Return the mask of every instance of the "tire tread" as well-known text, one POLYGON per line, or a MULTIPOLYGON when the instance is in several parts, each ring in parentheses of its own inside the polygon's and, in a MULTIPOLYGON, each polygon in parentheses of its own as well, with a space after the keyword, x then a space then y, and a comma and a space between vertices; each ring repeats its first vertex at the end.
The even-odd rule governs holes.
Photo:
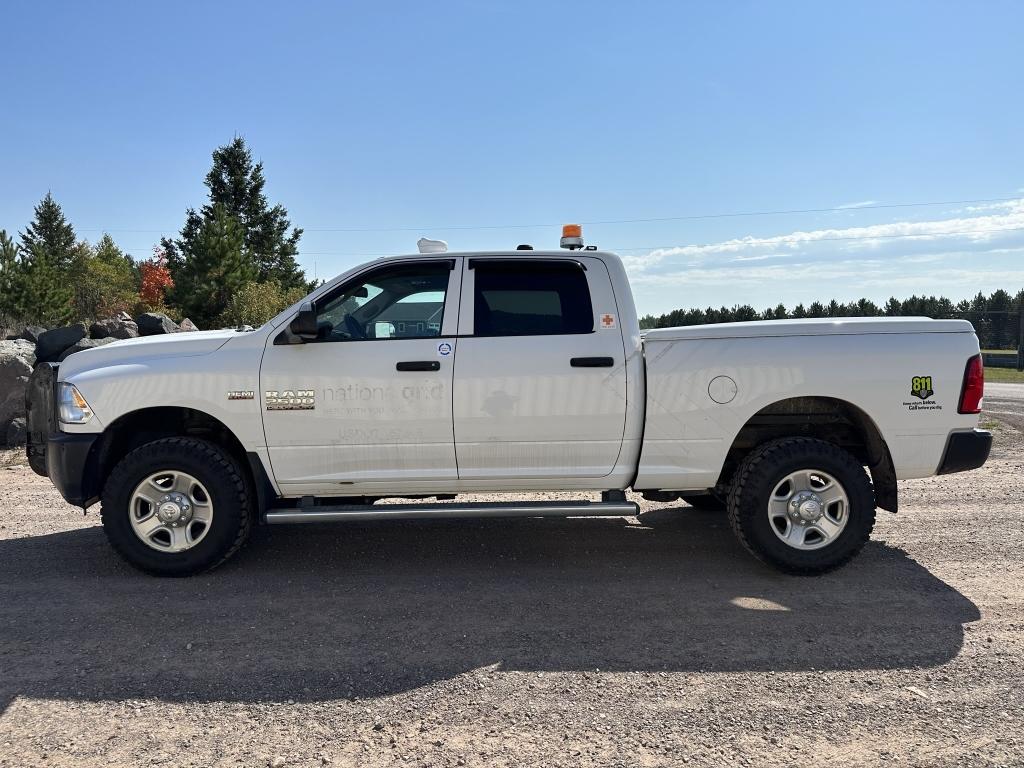
MULTIPOLYGON (((214 443, 200 438, 180 436, 159 439, 137 447, 119 461, 106 480, 101 499, 101 519, 105 519, 114 505, 110 501, 115 489, 120 485, 131 481, 130 476, 134 461, 144 454, 148 458, 164 453, 171 460, 183 452, 198 457, 209 465, 223 472, 233 487, 243 512, 234 540, 220 558, 188 575, 195 575, 216 569, 235 554, 245 543, 251 531, 253 520, 247 482, 237 463, 222 449, 214 443)), ((137 562, 115 537, 111 537, 108 531, 108 540, 121 557, 134 564, 137 562)), ((139 565, 144 570, 150 570, 139 565)))
MULTIPOLYGON (((820 566, 789 564, 770 559, 750 540, 741 523, 741 501, 750 484, 756 480, 759 472, 764 469, 766 462, 800 457, 804 449, 811 449, 819 455, 825 455, 842 463, 852 460, 850 454, 834 444, 820 439, 807 437, 790 437, 771 440, 757 447, 743 459, 734 476, 727 501, 728 517, 731 528, 743 547, 761 562, 795 575, 817 575, 842 566, 856 556, 869 539, 875 523, 875 510, 873 506, 866 514, 866 524, 862 525, 854 544, 844 555, 825 566, 820 566)), ((874 500, 873 486, 865 473, 864 480, 871 492, 872 504, 874 500)))

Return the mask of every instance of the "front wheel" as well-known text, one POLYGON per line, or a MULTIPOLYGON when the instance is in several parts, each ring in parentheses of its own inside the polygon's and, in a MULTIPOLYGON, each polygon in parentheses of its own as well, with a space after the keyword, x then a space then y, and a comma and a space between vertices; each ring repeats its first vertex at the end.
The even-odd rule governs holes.
POLYGON ((114 549, 133 566, 155 575, 186 576, 212 569, 226 560, 240 548, 248 536, 252 518, 246 483, 238 463, 219 446, 202 439, 176 437, 157 440, 135 449, 118 463, 106 481, 102 496, 101 518, 106 535, 114 549))
POLYGON ((786 438, 765 443, 747 456, 740 465, 728 497, 729 519, 735 533, 746 548, 759 559, 785 572, 806 575, 820 574, 840 566, 857 554, 869 538, 875 519, 875 500, 872 485, 863 467, 850 453, 828 442, 807 438, 786 438))

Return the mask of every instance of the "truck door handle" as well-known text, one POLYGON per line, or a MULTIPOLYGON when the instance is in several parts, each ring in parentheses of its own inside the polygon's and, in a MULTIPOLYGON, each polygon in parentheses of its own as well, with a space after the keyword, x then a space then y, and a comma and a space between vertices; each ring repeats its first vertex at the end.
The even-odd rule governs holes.
POLYGON ((396 366, 396 370, 401 371, 436 371, 440 370, 440 362, 435 360, 429 361, 405 361, 397 362, 396 366))
POLYGON ((586 368, 601 367, 612 367, 614 364, 614 359, 611 357, 575 357, 570 360, 571 367, 582 367, 586 368))

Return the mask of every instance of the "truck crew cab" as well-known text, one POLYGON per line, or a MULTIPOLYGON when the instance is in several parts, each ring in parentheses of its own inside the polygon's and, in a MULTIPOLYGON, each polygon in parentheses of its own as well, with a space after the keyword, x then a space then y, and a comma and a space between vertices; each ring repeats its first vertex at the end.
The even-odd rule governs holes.
POLYGON ((918 318, 849 318, 753 322, 651 330, 642 336, 623 264, 617 256, 583 247, 578 231, 568 229, 562 243, 571 250, 464 253, 432 252, 381 259, 346 272, 256 330, 198 332, 120 341, 38 367, 29 387, 29 459, 36 472, 48 475, 67 501, 84 508, 100 500, 103 525, 112 546, 131 564, 156 575, 189 575, 216 567, 241 547, 255 523, 363 520, 414 517, 632 515, 638 510, 623 494, 629 487, 656 501, 685 497, 698 504, 723 503, 739 540, 758 558, 789 573, 818 574, 848 561, 867 542, 878 508, 897 511, 897 480, 967 470, 984 464, 991 444, 991 433, 976 429, 984 385, 978 341, 969 322, 918 318), (478 491, 523 493, 551 491, 601 492, 601 501, 461 503, 454 495, 478 491), (438 497, 436 502, 376 504, 387 497, 438 497))

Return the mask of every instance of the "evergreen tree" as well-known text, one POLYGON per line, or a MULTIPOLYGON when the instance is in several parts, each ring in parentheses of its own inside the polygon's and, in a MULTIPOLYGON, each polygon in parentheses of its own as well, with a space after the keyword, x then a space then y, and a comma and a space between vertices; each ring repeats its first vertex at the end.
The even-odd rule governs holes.
POLYGON ((19 257, 21 248, 5 230, 0 230, 0 321, 20 318, 20 314, 17 310, 18 298, 15 294, 19 284, 19 275, 21 264, 19 257))
POLYGON ((1012 300, 1010 294, 1000 288, 988 298, 987 308, 990 319, 989 338, 988 343, 992 349, 1009 349, 1012 345, 1011 339, 1015 338, 1012 327, 1011 320, 1016 320, 1010 316, 1012 300))
POLYGON ((27 254, 43 253, 49 264, 59 270, 68 268, 74 258, 76 237, 72 226, 66 219, 60 206, 48 191, 46 195, 34 209, 34 218, 21 235, 22 249, 27 254))
POLYGON ((736 305, 728 312, 731 316, 730 321, 734 322, 751 321, 759 319, 758 313, 751 305, 736 305))
POLYGON ((74 313, 72 305, 73 291, 64 271, 58 268, 51 256, 38 244, 30 250, 22 248, 15 267, 10 271, 9 285, 5 285, 4 309, 10 318, 29 323, 35 323, 49 327, 65 324, 73 318, 74 313))
POLYGON ((250 151, 241 137, 236 137, 232 142, 214 151, 212 166, 205 179, 210 201, 199 210, 189 209, 186 213, 186 221, 177 239, 163 238, 161 244, 167 255, 168 266, 176 283, 185 264, 195 253, 202 237, 211 234, 207 225, 215 218, 217 208, 221 209, 236 222, 242 239, 242 252, 258 282, 275 281, 285 291, 295 288, 312 289, 296 260, 302 230, 291 226, 286 209, 280 203, 270 207, 264 193, 265 180, 262 163, 254 163, 250 151))
POLYGON ((862 298, 856 302, 856 314, 860 316, 876 316, 882 313, 881 312, 875 303, 865 298, 862 298))
POLYGON ((171 270, 174 286, 170 294, 171 303, 177 306, 182 315, 190 318, 202 327, 208 327, 226 308, 233 294, 247 283, 255 281, 258 275, 246 247, 244 226, 220 204, 212 207, 199 224, 187 251, 178 252, 184 257, 171 270))

